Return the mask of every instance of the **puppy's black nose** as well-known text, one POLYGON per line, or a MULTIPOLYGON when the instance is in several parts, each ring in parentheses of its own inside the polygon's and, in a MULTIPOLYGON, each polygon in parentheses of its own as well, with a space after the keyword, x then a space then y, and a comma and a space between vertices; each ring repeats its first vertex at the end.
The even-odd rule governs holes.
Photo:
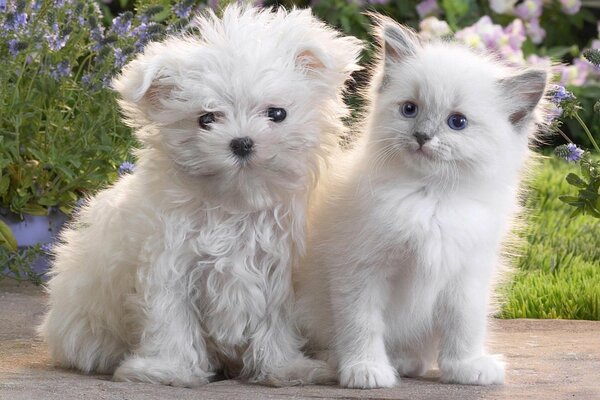
POLYGON ((245 157, 249 155, 252 151, 254 143, 250 137, 244 137, 240 138, 236 138, 230 142, 230 148, 234 154, 240 157, 245 157))
POLYGON ((415 132, 414 135, 419 145, 422 146, 428 141, 432 138, 431 137, 424 133, 420 132, 415 132))

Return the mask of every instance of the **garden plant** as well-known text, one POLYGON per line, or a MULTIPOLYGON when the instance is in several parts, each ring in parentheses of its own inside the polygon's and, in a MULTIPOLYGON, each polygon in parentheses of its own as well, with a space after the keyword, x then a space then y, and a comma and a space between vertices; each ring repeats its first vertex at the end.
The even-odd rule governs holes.
MULTIPOLYGON (((600 183, 600 51, 600 7, 596 2, 576 0, 355 0, 263 1, 256 6, 312 7, 316 15, 346 33, 371 42, 367 10, 382 12, 420 32, 423 37, 454 39, 480 49, 487 49, 511 64, 553 67, 554 88, 552 94, 553 116, 539 150, 541 160, 533 176, 525 203, 527 211, 525 227, 519 233, 524 243, 512 258, 516 273, 501 290, 503 301, 498 316, 507 317, 600 319, 600 183)), ((40 243, 34 247, 20 248, 7 223, 32 215, 75 212, 79 201, 135 167, 134 142, 130 129, 120 121, 115 95, 109 86, 113 76, 151 40, 161 40, 165 35, 188 31, 192 15, 207 8, 218 10, 223 4, 216 0, 150 1, 36 0, 0 0, 0 247, 1 276, 38 282, 43 278, 30 266, 52 243, 40 243)), ((352 91, 366 82, 366 73, 358 73, 347 100, 358 109, 361 105, 352 91)), ((364 55, 365 66, 371 62, 371 50, 364 55)))

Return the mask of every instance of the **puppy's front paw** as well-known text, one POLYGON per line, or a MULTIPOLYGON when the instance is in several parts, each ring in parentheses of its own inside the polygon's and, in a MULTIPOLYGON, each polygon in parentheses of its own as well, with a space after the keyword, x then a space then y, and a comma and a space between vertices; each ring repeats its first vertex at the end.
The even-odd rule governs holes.
POLYGON ((485 355, 473 359, 457 361, 440 361, 440 368, 442 372, 441 381, 448 383, 454 383, 474 385, 481 385, 502 384, 504 381, 504 365, 495 358, 489 355, 485 355))
POLYGON ((366 361, 347 365, 342 365, 339 374, 340 385, 344 387, 365 389, 374 388, 379 388, 394 387, 397 381, 396 371, 392 366, 387 363, 383 363, 366 361))
POLYGON ((113 376, 113 380, 124 382, 142 382, 182 387, 194 387, 203 385, 209 383, 209 379, 213 374, 202 370, 196 367, 192 367, 186 368, 171 361, 152 358, 133 357, 126 360, 118 367, 113 376))

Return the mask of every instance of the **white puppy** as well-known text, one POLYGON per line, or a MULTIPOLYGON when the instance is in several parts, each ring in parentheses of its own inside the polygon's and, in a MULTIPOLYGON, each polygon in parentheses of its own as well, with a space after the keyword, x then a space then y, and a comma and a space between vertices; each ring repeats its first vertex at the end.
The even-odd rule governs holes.
POLYGON ((361 46, 357 39, 341 36, 314 18, 308 10, 270 12, 235 6, 226 9, 221 19, 212 14, 196 19, 199 34, 153 43, 124 69, 113 85, 123 98, 120 104, 143 146, 135 172, 91 199, 60 239, 48 289, 50 300, 49 311, 40 329, 48 344, 54 363, 88 372, 114 373, 114 379, 191 386, 205 384, 217 370, 257 382, 276 384, 324 382, 333 379, 324 363, 306 359, 299 350, 302 344, 290 319, 294 300, 291 284, 291 264, 304 246, 305 215, 308 197, 327 155, 343 128, 340 119, 348 113, 341 99, 342 86, 356 68, 361 46))

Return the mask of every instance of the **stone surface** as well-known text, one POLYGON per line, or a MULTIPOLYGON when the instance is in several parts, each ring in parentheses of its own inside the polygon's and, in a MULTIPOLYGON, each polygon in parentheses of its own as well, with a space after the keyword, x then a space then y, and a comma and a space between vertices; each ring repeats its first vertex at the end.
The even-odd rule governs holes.
POLYGON ((73 371, 51 368, 45 345, 35 337, 35 327, 43 314, 45 295, 41 289, 28 284, 17 284, 0 280, 0 399, 14 400, 27 399, 151 399, 311 399, 327 398, 332 399, 458 399, 462 400, 481 399, 600 399, 600 322, 551 320, 491 320, 490 349, 495 353, 503 353, 508 365, 506 385, 496 387, 482 387, 440 384, 437 380, 437 371, 432 371, 425 379, 403 379, 398 387, 391 389, 369 390, 352 390, 323 386, 314 386, 283 388, 271 388, 247 384, 233 380, 218 381, 196 389, 177 388, 157 385, 112 382, 108 376, 86 376, 73 371))

